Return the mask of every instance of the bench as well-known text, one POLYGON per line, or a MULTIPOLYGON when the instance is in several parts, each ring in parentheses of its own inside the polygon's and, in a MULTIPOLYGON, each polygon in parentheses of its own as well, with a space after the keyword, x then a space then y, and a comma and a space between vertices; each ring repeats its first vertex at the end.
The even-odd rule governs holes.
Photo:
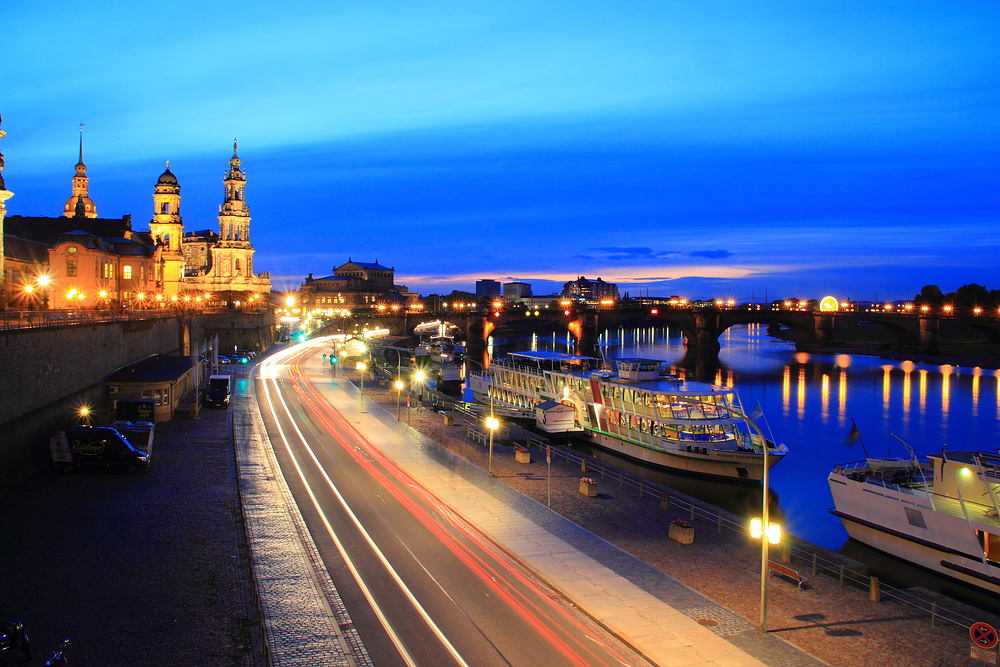
POLYGON ((777 574, 794 581, 797 585, 798 590, 802 590, 802 585, 809 580, 803 575, 796 570, 786 565, 775 561, 769 560, 769 575, 777 574))

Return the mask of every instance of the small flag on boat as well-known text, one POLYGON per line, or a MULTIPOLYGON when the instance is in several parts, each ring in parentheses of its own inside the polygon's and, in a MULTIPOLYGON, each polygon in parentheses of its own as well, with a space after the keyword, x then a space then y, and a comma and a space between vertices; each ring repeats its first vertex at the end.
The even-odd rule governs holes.
POLYGON ((748 416, 749 420, 755 421, 763 415, 763 410, 761 405, 758 400, 753 409, 748 416))
POLYGON ((852 426, 846 440, 846 445, 851 446, 855 444, 855 442, 860 440, 860 434, 856 425, 852 421, 852 426))

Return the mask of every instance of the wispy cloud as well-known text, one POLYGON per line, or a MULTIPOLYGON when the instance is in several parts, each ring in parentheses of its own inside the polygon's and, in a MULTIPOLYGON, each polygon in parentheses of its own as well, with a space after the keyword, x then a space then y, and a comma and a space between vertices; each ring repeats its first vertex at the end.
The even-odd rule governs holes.
POLYGON ((717 250, 694 251, 688 254, 692 257, 701 257, 713 259, 723 259, 732 256, 733 253, 727 250, 721 249, 717 250))
POLYGON ((612 246, 610 247, 601 247, 589 248, 590 251, 603 255, 603 259, 614 261, 646 261, 665 258, 682 254, 678 251, 666 250, 662 250, 658 251, 647 247, 622 247, 612 246))

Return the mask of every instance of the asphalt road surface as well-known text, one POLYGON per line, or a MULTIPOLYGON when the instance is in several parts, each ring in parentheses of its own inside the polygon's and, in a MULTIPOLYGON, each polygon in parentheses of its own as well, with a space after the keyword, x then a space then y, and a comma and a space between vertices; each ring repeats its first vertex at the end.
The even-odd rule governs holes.
POLYGON ((351 421, 335 409, 323 394, 331 392, 329 374, 322 387, 309 380, 309 369, 318 369, 328 345, 318 342, 289 349, 262 364, 256 387, 262 415, 279 463, 341 596, 375 665, 471 665, 484 667, 506 665, 607 665, 642 664, 634 653, 573 608, 457 513, 463 508, 448 508, 373 446, 351 421))

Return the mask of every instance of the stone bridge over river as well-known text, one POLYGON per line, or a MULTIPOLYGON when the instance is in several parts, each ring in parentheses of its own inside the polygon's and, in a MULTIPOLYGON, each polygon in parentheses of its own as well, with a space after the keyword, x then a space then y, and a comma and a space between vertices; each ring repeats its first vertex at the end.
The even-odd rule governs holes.
POLYGON ((679 329, 683 334, 687 350, 684 365, 715 365, 720 347, 719 337, 733 325, 754 323, 787 328, 799 348, 806 349, 839 343, 846 331, 861 325, 880 325, 893 336, 895 344, 932 352, 938 346, 942 329, 968 328, 983 334, 987 342, 1000 343, 1000 319, 994 317, 930 314, 853 312, 825 312, 758 309, 668 308, 577 310, 562 311, 549 309, 526 311, 520 308, 440 314, 412 313, 358 316, 358 322, 387 329, 394 335, 411 335, 418 324, 437 318, 450 322, 462 330, 466 337, 468 356, 475 360, 485 359, 488 338, 496 329, 557 327, 569 331, 576 340, 577 354, 595 355, 599 334, 621 327, 664 326, 679 329))

